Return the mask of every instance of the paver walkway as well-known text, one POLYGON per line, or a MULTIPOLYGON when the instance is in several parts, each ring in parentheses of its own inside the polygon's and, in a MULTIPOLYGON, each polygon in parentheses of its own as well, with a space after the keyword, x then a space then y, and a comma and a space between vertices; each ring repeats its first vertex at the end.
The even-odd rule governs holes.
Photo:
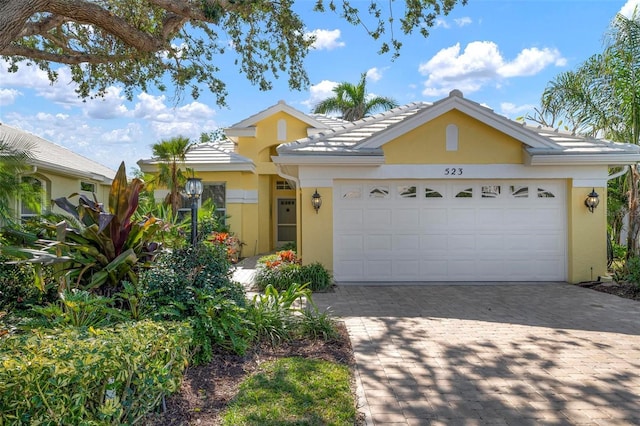
POLYGON ((346 322, 355 354, 360 385, 360 400, 369 425, 640 425, 640 303, 562 283, 502 285, 339 286, 334 293, 316 294, 313 299, 320 308, 328 307, 346 322))

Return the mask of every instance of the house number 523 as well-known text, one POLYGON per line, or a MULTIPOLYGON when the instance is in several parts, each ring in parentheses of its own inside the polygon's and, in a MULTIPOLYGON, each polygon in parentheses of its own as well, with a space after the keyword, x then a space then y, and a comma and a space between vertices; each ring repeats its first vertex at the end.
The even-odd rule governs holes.
POLYGON ((463 173, 463 168, 445 168, 444 171, 444 175, 447 176, 462 175, 463 173))

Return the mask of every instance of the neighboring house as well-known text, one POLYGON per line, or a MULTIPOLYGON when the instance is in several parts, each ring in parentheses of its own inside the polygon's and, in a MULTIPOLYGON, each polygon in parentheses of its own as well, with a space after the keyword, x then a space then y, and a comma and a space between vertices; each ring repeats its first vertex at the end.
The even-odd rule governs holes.
MULTIPOLYGON (((187 154, 187 163, 205 183, 224 190, 224 204, 231 228, 245 244, 243 256, 266 252, 287 241, 294 241, 305 263, 320 262, 331 269, 337 282, 502 281, 588 281, 607 274, 606 233, 606 190, 610 167, 640 162, 639 146, 580 137, 550 129, 531 127, 510 120, 477 103, 465 99, 460 91, 452 91, 448 97, 434 103, 413 103, 352 123, 302 113, 281 102, 225 130, 232 143, 199 145, 187 154), (585 199, 594 189, 599 195, 600 204, 591 212, 585 205, 585 199), (311 201, 314 193, 321 195, 322 206, 316 211, 311 201)), ((143 170, 153 164, 146 160, 138 162, 143 170)))
MULTIPOLYGON (((75 153, 65 148, 25 131, 0 123, 0 139, 11 146, 27 147, 32 157, 28 162, 31 168, 21 175, 21 179, 41 188, 43 192, 42 202, 39 211, 33 211, 19 201, 15 200, 14 210, 19 218, 24 219, 52 210, 51 200, 61 197, 67 197, 75 193, 85 194, 92 199, 94 193, 100 202, 107 203, 110 186, 116 172, 109 168, 75 153)), ((57 206, 54 211, 62 212, 57 206)))

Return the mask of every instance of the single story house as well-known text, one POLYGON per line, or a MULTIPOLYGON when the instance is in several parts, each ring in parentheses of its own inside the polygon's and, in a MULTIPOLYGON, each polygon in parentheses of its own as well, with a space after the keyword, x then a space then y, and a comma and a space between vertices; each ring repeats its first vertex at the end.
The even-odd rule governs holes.
MULTIPOLYGON (((21 179, 43 189, 40 211, 33 211, 21 203, 19 199, 14 200, 14 210, 16 214, 16 218, 25 219, 52 209, 51 200, 61 197, 67 197, 75 193, 84 194, 91 198, 96 194, 96 198, 102 202, 107 202, 110 186, 116 171, 33 134, 5 124, 0 122, 0 140, 7 145, 29 150, 31 158, 28 162, 30 169, 21 175, 21 179)), ((56 211, 63 212, 56 207, 56 211)))
MULTIPOLYGON (((307 115, 281 102, 224 130, 230 141, 195 146, 187 155, 187 167, 193 168, 209 191, 228 216, 231 229, 244 242, 243 257, 266 252, 293 240, 305 263, 320 262, 331 270, 338 283, 356 282, 535 281, 585 282, 607 274, 606 236, 607 186, 611 168, 640 162, 640 147, 574 135, 512 121, 454 91, 448 97, 433 103, 415 102, 353 123, 318 115, 307 115), (595 208, 586 206, 586 199, 594 191, 600 203, 595 208)), ((142 171, 152 171, 154 160, 140 160, 142 171)))

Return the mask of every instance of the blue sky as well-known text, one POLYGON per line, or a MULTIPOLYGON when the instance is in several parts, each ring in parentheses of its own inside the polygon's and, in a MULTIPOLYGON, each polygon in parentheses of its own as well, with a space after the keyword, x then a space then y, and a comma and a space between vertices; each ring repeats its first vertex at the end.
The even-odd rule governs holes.
MULTIPOLYGON (((33 67, 24 67, 17 73, 8 73, 6 63, 0 61, 0 121, 33 133, 115 169, 124 160, 129 171, 136 167, 137 160, 150 157, 150 146, 158 141, 180 135, 197 140, 200 134, 231 125, 282 100, 306 113, 316 102, 329 96, 335 84, 345 81, 356 83, 363 72, 368 72, 367 89, 372 94, 392 97, 400 104, 416 101, 435 101, 444 97, 453 89, 460 89, 467 98, 485 105, 512 119, 533 111, 546 84, 561 72, 574 69, 588 57, 602 51, 604 36, 611 21, 618 12, 629 15, 640 0, 472 0, 465 6, 457 6, 449 16, 441 17, 426 40, 417 34, 402 38, 404 45, 400 58, 392 61, 390 55, 377 55, 378 45, 367 36, 362 28, 352 26, 329 13, 319 14, 311 12, 314 0, 302 0, 295 5, 308 27, 317 37, 316 48, 307 57, 306 66, 312 85, 305 91, 290 91, 283 76, 275 81, 274 90, 261 92, 243 77, 227 58, 223 58, 221 76, 228 84, 227 108, 216 106, 214 96, 204 92, 196 101, 187 97, 176 105, 170 93, 137 93, 132 102, 126 100, 120 87, 111 87, 105 99, 81 101, 75 95, 68 71, 61 69, 59 82, 50 86, 45 74, 33 67)), ((355 0, 365 9, 369 0, 355 0)))

